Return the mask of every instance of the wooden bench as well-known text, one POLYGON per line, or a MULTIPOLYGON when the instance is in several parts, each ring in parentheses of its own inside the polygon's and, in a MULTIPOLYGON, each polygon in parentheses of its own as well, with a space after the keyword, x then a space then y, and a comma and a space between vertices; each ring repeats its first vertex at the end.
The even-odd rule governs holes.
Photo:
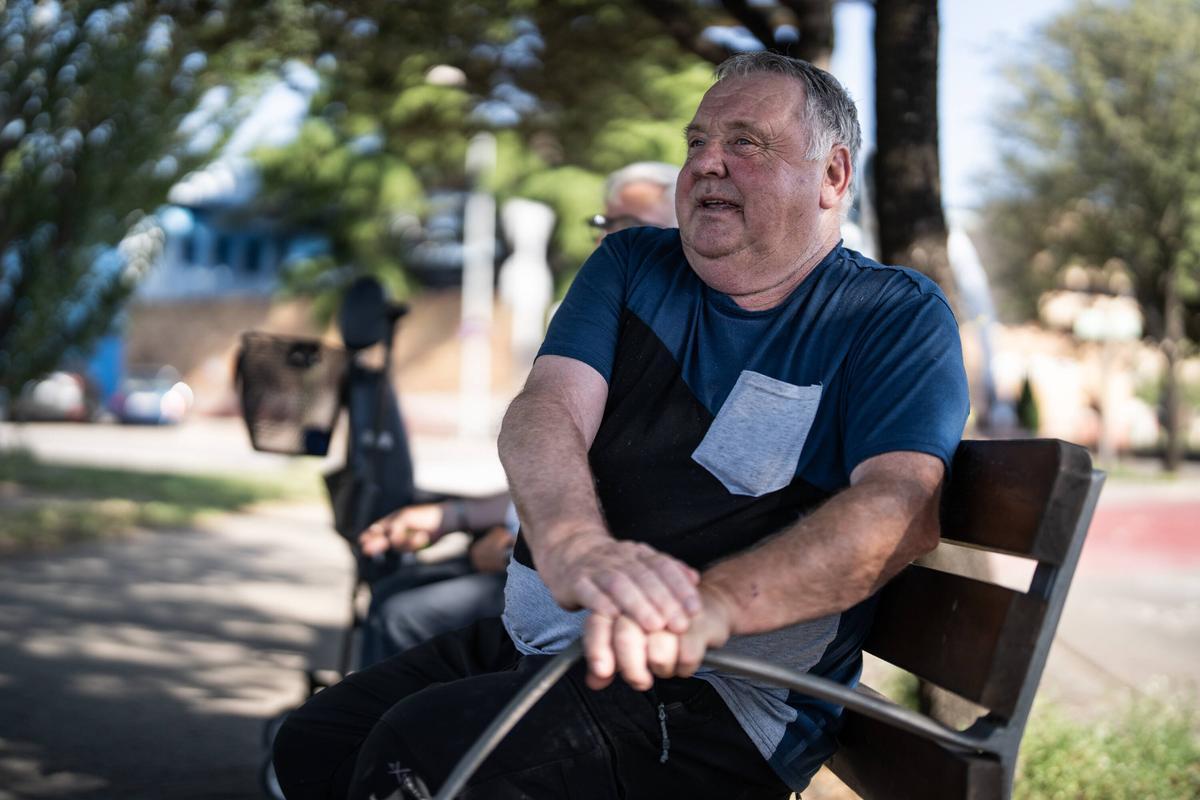
MULTIPOLYGON (((982 707, 987 713, 962 733, 894 703, 863 685, 854 690, 822 678, 788 670, 745 657, 714 651, 705 658, 705 665, 788 688, 845 706, 839 749, 829 763, 830 769, 865 800, 987 800, 1010 797, 1020 741, 1104 478, 1082 447, 1055 440, 963 441, 956 452, 942 507, 942 540, 983 551, 1021 557, 1035 564, 1028 590, 1022 591, 913 564, 883 588, 865 651, 982 707)), ((578 643, 542 669, 468 752, 437 795, 440 800, 452 798, 485 756, 514 723, 579 656, 578 643)))
POLYGON ((838 752, 830 762, 831 770, 865 799, 1009 798, 1018 748, 1104 478, 1093 466, 1086 449, 1056 440, 1017 441, 964 441, 958 448, 942 505, 942 540, 1031 560, 1036 564, 1027 592, 912 564, 884 588, 865 651, 985 708, 987 713, 955 740, 938 741, 885 720, 847 709, 838 752))

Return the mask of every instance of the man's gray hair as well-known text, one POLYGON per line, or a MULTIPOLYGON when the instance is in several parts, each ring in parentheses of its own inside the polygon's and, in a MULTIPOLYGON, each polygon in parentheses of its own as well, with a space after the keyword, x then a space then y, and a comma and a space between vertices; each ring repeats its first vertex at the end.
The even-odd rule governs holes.
POLYGON ((622 188, 628 184, 638 182, 644 182, 662 186, 668 197, 674 198, 676 183, 680 168, 664 162, 655 162, 645 161, 632 163, 611 173, 605 181, 604 196, 607 201, 614 201, 622 188))
POLYGON ((855 105, 849 94, 834 76, 806 61, 770 52, 740 53, 727 59, 716 68, 715 77, 718 82, 724 79, 766 73, 780 74, 799 80, 805 88, 804 121, 808 123, 812 136, 806 159, 823 159, 834 145, 841 144, 849 148, 851 164, 855 163, 861 144, 861 130, 855 105))

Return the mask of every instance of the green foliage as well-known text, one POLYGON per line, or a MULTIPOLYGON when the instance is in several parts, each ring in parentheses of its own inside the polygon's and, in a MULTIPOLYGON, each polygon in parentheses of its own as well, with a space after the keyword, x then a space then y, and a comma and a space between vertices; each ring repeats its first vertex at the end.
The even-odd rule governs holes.
POLYGON ((1068 720, 1058 709, 1039 705, 1024 738, 1014 792, 1016 800, 1177 800, 1200 797, 1200 737, 1193 703, 1171 703, 1143 698, 1114 718, 1091 726, 1068 720))
POLYGON ((1130 285, 1144 313, 1147 333, 1158 338, 1167 334, 1168 287, 1178 292, 1193 339, 1200 333, 1200 147, 1200 107, 1195 102, 1195 87, 1200 81, 1200 2, 1196 0, 1132 0, 1125 2, 1081 1, 1042 30, 1026 53, 1007 73, 1015 89, 1015 100, 999 112, 997 126, 1008 145, 1004 158, 1005 183, 988 205, 986 219, 1004 268, 1000 281, 1020 299, 1020 309, 1029 314, 1038 294, 1056 283, 1065 269, 1075 264, 1089 269, 1093 288, 1110 291, 1130 285))
POLYGON ((104 333, 118 309, 161 246, 161 235, 146 217, 164 200, 167 188, 204 154, 187 150, 178 126, 205 86, 205 53, 225 35, 224 19, 210 3, 180 4, 163 0, 131 0, 123 3, 11 0, 0 18, 0 384, 15 392, 27 380, 56 367, 63 355, 104 333))
MULTIPOLYGON (((1115 711, 1093 725, 1070 720, 1061 708, 1047 703, 1036 704, 1023 737, 1013 796, 1017 800, 1180 800, 1200 797, 1200 736, 1194 698, 1186 697, 1169 702, 1161 697, 1149 697, 1115 711)), ((901 706, 915 711, 919 708, 918 679, 911 674, 891 667, 880 675, 878 690, 901 706)))
MULTIPOLYGON (((397 91, 359 83, 369 73, 356 60, 345 66, 339 53, 336 70, 325 73, 326 86, 312 106, 314 115, 291 146, 256 154, 264 177, 263 209, 305 226, 318 226, 332 236, 333 258, 300 266, 290 277, 292 291, 318 295, 321 308, 333 309, 336 277, 344 266, 383 277, 403 296, 411 287, 404 275, 404 251, 424 210, 427 191, 468 186, 464 156, 471 136, 481 128, 480 110, 488 100, 464 86, 429 85, 424 72, 436 61, 431 53, 394 58, 398 65, 386 85, 403 87, 397 91)), ((644 58, 627 68, 636 76, 623 88, 605 87, 611 106, 602 109, 594 101, 551 115, 549 98, 538 98, 539 108, 517 125, 497 130, 497 164, 486 185, 501 201, 518 195, 550 204, 558 218, 551 249, 551 263, 561 277, 570 277, 594 247, 594 234, 582 220, 601 209, 603 177, 608 172, 636 160, 661 160, 681 164, 684 153, 682 130, 712 78, 709 67, 696 63, 675 71, 644 58), (587 137, 577 128, 587 118, 587 137), (581 143, 569 150, 564 142, 581 143)), ((545 90, 552 95, 567 89, 556 82, 545 90)), ((579 58, 597 60, 601 53, 584 53, 579 58)))

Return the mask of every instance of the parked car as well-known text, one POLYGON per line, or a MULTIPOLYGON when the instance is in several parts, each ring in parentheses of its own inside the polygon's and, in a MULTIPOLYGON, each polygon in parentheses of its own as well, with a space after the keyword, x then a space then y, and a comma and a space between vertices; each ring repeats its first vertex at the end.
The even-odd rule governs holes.
POLYGON ((44 378, 27 382, 11 406, 12 418, 17 421, 93 421, 100 406, 99 398, 94 386, 80 372, 54 371, 44 378))
POLYGON ((110 403, 110 408, 120 422, 128 424, 175 424, 184 419, 194 402, 194 394, 191 388, 181 380, 178 371, 169 366, 154 368, 135 368, 121 381, 110 403))

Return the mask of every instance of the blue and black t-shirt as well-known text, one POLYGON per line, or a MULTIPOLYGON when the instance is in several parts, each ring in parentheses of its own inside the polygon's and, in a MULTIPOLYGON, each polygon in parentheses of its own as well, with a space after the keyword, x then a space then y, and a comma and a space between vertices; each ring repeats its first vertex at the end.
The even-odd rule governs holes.
MULTIPOLYGON (((583 267, 554 318, 539 354, 569 357, 590 365, 608 381, 608 402, 589 456, 604 517, 615 538, 641 540, 699 569, 784 528, 848 484, 851 471, 862 461, 888 451, 918 451, 950 462, 965 422, 969 402, 957 326, 943 294, 934 283, 913 270, 881 265, 838 245, 779 306, 763 311, 747 311, 697 278, 684 257, 677 229, 638 228, 608 236, 583 267)), ((836 707, 780 689, 758 686, 735 676, 700 673, 720 693, 759 750, 788 784, 798 791, 833 748, 826 727, 840 712, 836 707)), ((726 648, 851 684, 857 680, 872 606, 868 601, 844 612, 759 635, 732 638, 726 648)), ((535 571, 528 548, 518 539, 506 586, 505 624, 520 650, 529 653, 555 652, 580 635, 584 613, 559 609, 535 571)))

